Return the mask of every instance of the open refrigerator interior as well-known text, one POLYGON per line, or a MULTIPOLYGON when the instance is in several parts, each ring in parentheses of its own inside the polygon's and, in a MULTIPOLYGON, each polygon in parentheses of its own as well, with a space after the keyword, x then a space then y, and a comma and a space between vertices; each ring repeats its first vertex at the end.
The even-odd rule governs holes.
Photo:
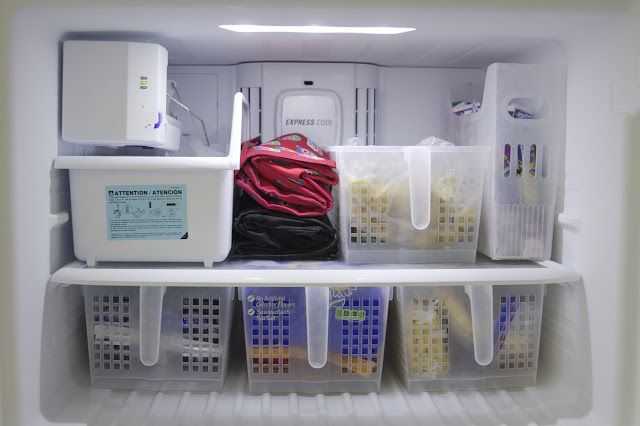
MULTIPOLYGON (((418 28, 403 36, 236 34, 218 29, 218 25, 256 20, 279 24, 279 9, 234 7, 188 8, 71 8, 25 8, 14 18, 11 164, 14 268, 11 300, 2 303, 11 315, 11 346, 3 349, 3 380, 16 384, 9 413, 24 424, 353 424, 630 424, 637 381, 630 373, 636 366, 633 306, 626 236, 633 210, 628 206, 629 136, 640 102, 633 16, 624 10, 579 13, 556 10, 534 12, 404 8, 371 8, 365 17, 358 8, 344 7, 340 21, 364 26, 379 22, 418 28), (80 146, 65 142, 60 131, 63 40, 120 40, 154 42, 168 49, 170 94, 197 113, 197 117, 171 101, 166 112, 182 122, 182 148, 167 156, 190 159, 204 152, 229 153, 229 140, 262 135, 265 141, 288 130, 280 119, 288 103, 277 101, 284 93, 290 95, 290 111, 296 111, 295 97, 307 95, 312 87, 327 87, 325 98, 335 100, 327 110, 344 118, 338 126, 317 130, 319 137, 340 140, 359 136, 367 145, 390 146, 414 144, 428 136, 451 139, 452 100, 482 100, 489 66, 494 63, 537 63, 566 66, 566 143, 556 152, 557 178, 552 262, 492 261, 481 257, 475 265, 349 265, 340 261, 286 265, 246 261, 201 265, 100 264, 92 269, 76 259, 71 223, 70 172, 53 166, 55 159, 95 154, 157 156, 158 150, 80 146), (535 386, 481 390, 431 391, 408 392, 402 380, 401 319, 390 317, 380 393, 273 394, 249 392, 242 331, 243 291, 256 283, 286 287, 359 286, 365 283, 402 289, 391 293, 390 311, 396 312, 407 294, 421 288, 477 289, 484 285, 544 288, 536 376, 535 386), (170 291, 188 287, 200 301, 215 297, 199 294, 206 287, 215 292, 238 285, 237 293, 214 296, 231 302, 236 318, 226 318, 230 342, 228 360, 215 360, 229 370, 222 391, 164 390, 143 391, 96 389, 91 386, 84 296, 95 290, 120 285, 122 294, 163 285, 170 291), (246 98, 241 135, 232 127, 239 111, 232 101, 237 90, 246 98), (466 23, 460 33, 454 23, 466 23), (148 16, 141 24, 138 13, 148 16)), ((335 9, 319 7, 312 9, 287 8, 292 19, 310 16, 332 22, 335 9)), ((437 294, 423 293, 419 300, 436 300, 437 294)))

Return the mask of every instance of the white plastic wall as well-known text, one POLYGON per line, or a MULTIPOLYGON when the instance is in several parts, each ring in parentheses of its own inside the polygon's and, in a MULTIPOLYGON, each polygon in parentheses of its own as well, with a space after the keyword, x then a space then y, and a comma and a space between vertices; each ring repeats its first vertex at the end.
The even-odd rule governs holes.
POLYGON ((631 141, 626 121, 630 117, 637 117, 639 102, 637 65, 637 55, 633 53, 629 40, 637 40, 637 35, 623 24, 607 30, 602 27, 595 28, 587 34, 571 37, 565 42, 569 66, 567 82, 567 140, 565 152, 565 175, 560 190, 560 221, 565 224, 554 244, 554 257, 574 266, 581 274, 585 283, 592 347, 594 409, 590 416, 599 423, 630 424, 634 421, 628 415, 628 395, 637 392, 638 383, 629 372, 637 369, 637 351, 633 362, 627 357, 637 344, 625 328, 628 322, 637 322, 636 308, 629 308, 625 302, 629 289, 638 285, 624 277, 626 249, 624 239, 631 219, 626 216, 628 172, 623 165, 630 151, 631 141), (611 220, 611 206, 618 206, 617 219, 611 220))
POLYGON ((195 117, 173 102, 168 101, 168 111, 175 114, 182 123, 182 133, 186 139, 199 143, 205 143, 204 131, 206 130, 209 142, 213 148, 220 152, 226 152, 231 129, 232 103, 235 86, 235 66, 169 66, 168 71, 168 80, 176 82, 177 92, 185 105, 204 121, 205 130, 203 130, 201 122, 195 117))
POLYGON ((377 130, 376 103, 376 91, 378 87, 378 67, 372 65, 348 63, 302 63, 267 62, 241 64, 237 66, 238 73, 237 84, 250 101, 255 114, 259 115, 253 134, 261 134, 265 140, 271 140, 279 135, 295 132, 303 133, 315 143, 321 146, 342 145, 347 140, 355 136, 360 137, 364 143, 371 145, 375 144, 375 134, 377 130))
POLYGON ((430 136, 447 139, 447 128, 452 101, 456 100, 481 99, 484 82, 484 70, 477 69, 394 68, 387 67, 381 69, 381 81, 379 114, 383 118, 380 123, 380 140, 382 145, 413 145, 430 136))
MULTIPOLYGON (((637 384, 637 335, 629 325, 638 323, 635 306, 630 301, 633 275, 625 274, 638 260, 629 258, 623 241, 632 219, 625 214, 629 193, 625 190, 631 141, 626 123, 637 116, 640 96, 637 56, 632 47, 637 35, 625 10, 588 14, 555 9, 532 11, 480 11, 372 8, 344 7, 337 18, 334 8, 291 8, 286 11, 288 21, 338 23, 356 25, 378 24, 419 27, 419 31, 397 38, 276 36, 255 38, 220 32, 216 25, 250 20, 281 24, 283 9, 262 6, 253 8, 154 8, 38 8, 22 10, 13 20, 10 87, 11 121, 8 158, 4 164, 10 175, 11 282, 3 284, 2 312, 8 322, 3 331, 2 364, 3 396, 10 402, 2 406, 12 424, 45 425, 54 422, 73 424, 96 418, 94 401, 105 395, 88 391, 81 322, 73 319, 82 306, 76 289, 48 287, 49 274, 68 261, 72 250, 66 214, 66 194, 58 189, 66 175, 51 172, 52 161, 59 152, 59 43, 60 38, 69 30, 110 30, 144 32, 147 38, 166 39, 172 64, 221 64, 270 60, 304 60, 372 62, 380 65, 482 67, 497 61, 567 61, 568 67, 567 143, 558 206, 562 226, 557 227, 553 257, 581 272, 584 287, 562 287, 546 296, 540 365, 540 387, 520 397, 555 402, 554 412, 564 424, 632 424, 637 384), (566 398, 576 398, 577 404, 568 403, 566 398)), ((528 407, 506 399, 491 399, 493 406, 512 411, 514 417, 485 416, 485 423, 523 423, 532 418, 539 423, 553 423, 556 419, 535 403, 528 407)), ((452 405, 436 403, 440 423, 469 423, 465 396, 460 395, 452 405)), ((130 400, 110 400, 118 407, 127 407, 143 417, 144 397, 130 400)), ((259 414, 260 398, 246 407, 259 414)), ((113 423, 128 422, 114 414, 113 423)), ((162 400, 150 406, 162 409, 162 400)))

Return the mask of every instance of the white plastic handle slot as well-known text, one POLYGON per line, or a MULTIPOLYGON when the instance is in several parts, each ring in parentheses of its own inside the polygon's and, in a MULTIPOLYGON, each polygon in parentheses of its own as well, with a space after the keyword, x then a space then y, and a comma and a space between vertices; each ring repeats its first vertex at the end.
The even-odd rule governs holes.
POLYGON ((148 286, 140 287, 139 301, 140 323, 139 328, 140 336, 140 360, 144 366, 153 366, 158 362, 159 356, 162 314, 162 304, 164 295, 166 291, 166 287, 148 286))
POLYGON ((310 366, 317 369, 324 367, 327 361, 328 345, 329 303, 329 287, 305 287, 306 316, 307 332, 307 345, 308 361, 310 366))
POLYGON ((494 330, 493 323, 493 290, 491 285, 465 285, 465 292, 468 296, 470 300, 473 339, 475 360, 480 365, 485 366, 491 363, 493 359, 493 334, 494 330))
POLYGON ((240 158, 241 144, 244 138, 246 138, 250 130, 250 117, 249 104, 246 98, 241 92, 237 92, 234 96, 233 111, 232 118, 230 139, 228 155, 230 166, 233 170, 238 170, 240 166, 240 158))
POLYGON ((404 153, 405 159, 408 163, 409 183, 410 207, 411 221, 414 228, 418 230, 425 230, 429 225, 430 221, 431 173, 431 153, 430 149, 423 147, 413 147, 405 149, 404 153))

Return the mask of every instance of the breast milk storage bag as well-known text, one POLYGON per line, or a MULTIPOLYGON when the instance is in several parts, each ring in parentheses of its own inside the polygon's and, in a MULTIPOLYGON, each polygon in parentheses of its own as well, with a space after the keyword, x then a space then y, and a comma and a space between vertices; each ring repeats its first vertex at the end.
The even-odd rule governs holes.
POLYGON ((347 263, 413 263, 436 262, 471 262, 475 261, 483 185, 488 149, 481 147, 459 147, 449 146, 343 146, 332 148, 339 173, 339 209, 341 245, 347 263))

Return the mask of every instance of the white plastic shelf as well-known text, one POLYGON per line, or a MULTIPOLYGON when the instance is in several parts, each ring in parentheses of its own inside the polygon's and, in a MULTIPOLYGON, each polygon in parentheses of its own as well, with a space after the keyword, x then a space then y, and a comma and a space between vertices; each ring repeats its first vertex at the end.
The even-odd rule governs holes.
POLYGON ((178 286, 253 286, 257 285, 298 286, 322 286, 345 285, 351 286, 392 285, 422 286, 429 285, 460 285, 507 284, 511 285, 561 283, 572 283, 580 280, 579 275, 570 268, 552 261, 537 262, 519 261, 492 261, 480 255, 475 264, 431 264, 409 265, 386 264, 380 265, 349 265, 339 261, 312 261, 290 262, 252 261, 223 262, 207 268, 193 264, 104 263, 91 268, 82 262, 73 262, 55 272, 50 280, 59 285, 178 286))

